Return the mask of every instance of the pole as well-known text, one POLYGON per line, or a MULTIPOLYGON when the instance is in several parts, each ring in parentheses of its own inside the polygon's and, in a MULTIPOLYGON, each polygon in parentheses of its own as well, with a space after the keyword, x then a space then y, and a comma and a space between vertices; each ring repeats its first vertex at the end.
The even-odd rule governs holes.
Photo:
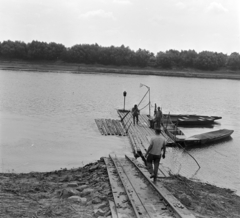
POLYGON ((151 107, 150 94, 150 86, 149 88, 149 119, 151 116, 151 107))
POLYGON ((124 112, 125 110, 125 98, 127 94, 127 92, 125 91, 123 92, 124 100, 124 112))
POLYGON ((148 90, 144 96, 141 101, 138 105, 139 105, 147 94, 148 91, 149 93, 149 118, 151 115, 151 107, 150 94, 150 87, 148 87, 148 86, 144 84, 140 84, 140 87, 145 86, 148 90))

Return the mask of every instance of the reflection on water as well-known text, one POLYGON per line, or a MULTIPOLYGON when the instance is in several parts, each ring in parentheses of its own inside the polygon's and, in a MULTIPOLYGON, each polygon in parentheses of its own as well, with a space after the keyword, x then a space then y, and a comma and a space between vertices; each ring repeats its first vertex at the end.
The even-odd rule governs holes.
MULTIPOLYGON (((168 148, 167 156, 163 161, 163 165, 174 173, 179 173, 183 175, 222 186, 240 190, 240 171, 239 167, 240 155, 240 126, 238 118, 240 117, 240 99, 235 97, 240 95, 240 81, 226 80, 163 77, 127 75, 86 75, 63 73, 41 73, 0 71, 0 117, 1 157, 0 170, 5 172, 14 170, 15 172, 46 171, 62 168, 77 167, 113 152, 118 154, 131 153, 128 137, 101 136, 93 119, 98 118, 117 118, 116 108, 123 108, 123 91, 127 91, 126 108, 130 108, 139 102, 146 91, 145 87, 139 88, 140 82, 151 87, 151 101, 161 106, 164 113, 187 113, 222 116, 223 118, 210 128, 180 128, 188 136, 224 128, 233 129, 232 140, 223 141, 209 146, 189 149, 185 153, 182 149, 168 148), (196 173, 198 167, 196 163, 187 152, 194 156, 202 168, 196 173)), ((148 103, 148 98, 142 102, 140 109, 148 103)), ((140 113, 148 113, 147 107, 140 113)))

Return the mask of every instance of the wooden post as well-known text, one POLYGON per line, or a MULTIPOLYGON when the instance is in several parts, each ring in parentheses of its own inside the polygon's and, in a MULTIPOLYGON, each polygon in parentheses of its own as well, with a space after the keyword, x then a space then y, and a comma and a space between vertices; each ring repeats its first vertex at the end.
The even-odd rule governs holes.
POLYGON ((127 94, 127 92, 125 91, 123 92, 124 100, 124 108, 123 108, 125 112, 125 98, 127 94))

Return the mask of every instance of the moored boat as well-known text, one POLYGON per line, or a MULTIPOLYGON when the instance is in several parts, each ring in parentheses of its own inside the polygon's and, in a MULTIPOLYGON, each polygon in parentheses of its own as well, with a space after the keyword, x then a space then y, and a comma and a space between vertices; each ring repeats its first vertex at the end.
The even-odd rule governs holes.
POLYGON ((172 122, 173 123, 179 126, 195 126, 202 125, 200 126, 206 125, 210 125, 214 123, 216 119, 217 120, 223 118, 218 116, 212 116, 198 115, 176 114, 172 114, 166 115, 168 114, 164 114, 165 119, 168 119, 168 115, 172 122))
POLYGON ((201 145, 211 143, 217 141, 222 140, 231 136, 231 135, 234 131, 235 130, 221 129, 219 130, 213 131, 205 133, 194 135, 190 137, 185 139, 184 141, 186 145, 201 145))

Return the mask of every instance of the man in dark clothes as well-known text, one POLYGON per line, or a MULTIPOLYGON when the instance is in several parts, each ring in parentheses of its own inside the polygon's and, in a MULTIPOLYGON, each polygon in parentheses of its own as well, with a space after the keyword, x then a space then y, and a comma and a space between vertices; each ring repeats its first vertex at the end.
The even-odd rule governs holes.
POLYGON ((155 128, 160 128, 161 126, 162 114, 162 112, 159 106, 157 112, 156 110, 155 119, 154 119, 156 126, 155 124, 155 128))
POLYGON ((154 178, 154 181, 156 181, 158 172, 159 164, 160 163, 162 150, 163 150, 163 152, 162 157, 165 158, 166 146, 167 142, 165 138, 164 137, 160 135, 161 131, 160 129, 156 129, 155 132, 156 135, 155 136, 151 138, 149 147, 145 155, 145 156, 147 159, 147 167, 151 175, 150 178, 154 178), (153 163, 154 165, 154 170, 153 167, 153 163))
POLYGON ((138 117, 138 116, 140 112, 136 104, 135 104, 133 108, 132 109, 133 123, 135 126, 135 119, 137 124, 138 124, 138 120, 139 122, 138 117))

